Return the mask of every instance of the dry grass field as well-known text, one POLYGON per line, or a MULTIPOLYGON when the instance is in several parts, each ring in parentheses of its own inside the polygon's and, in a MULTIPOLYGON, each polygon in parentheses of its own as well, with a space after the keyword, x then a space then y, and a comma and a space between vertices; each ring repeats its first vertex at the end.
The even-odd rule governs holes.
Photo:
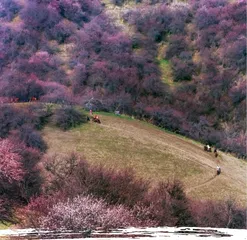
POLYGON ((220 200, 231 198, 244 205, 247 203, 246 186, 246 177, 247 163, 230 155, 220 152, 219 157, 215 158, 213 154, 204 151, 201 144, 181 136, 170 133, 156 127, 150 124, 136 120, 123 116, 113 116, 112 114, 100 113, 102 124, 97 124, 92 122, 73 129, 69 131, 63 131, 49 124, 43 131, 44 138, 49 147, 47 154, 64 154, 76 151, 87 159, 91 164, 101 164, 107 167, 116 169, 125 168, 133 168, 138 177, 142 177, 150 180, 155 183, 161 180, 171 180, 175 178, 179 179, 183 182, 186 191, 189 196, 195 199, 205 199, 220 200), (222 174, 216 177, 216 167, 218 163, 222 168, 222 174))

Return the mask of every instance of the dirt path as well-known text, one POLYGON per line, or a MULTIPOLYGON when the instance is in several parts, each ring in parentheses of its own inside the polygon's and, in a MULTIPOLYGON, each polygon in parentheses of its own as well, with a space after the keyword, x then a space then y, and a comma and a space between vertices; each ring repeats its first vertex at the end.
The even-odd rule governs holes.
POLYGON ((202 183, 193 187, 186 189, 186 192, 187 194, 194 190, 198 188, 202 188, 203 187, 207 184, 213 183, 211 182, 214 181, 216 179, 217 175, 215 174, 214 176, 202 183))

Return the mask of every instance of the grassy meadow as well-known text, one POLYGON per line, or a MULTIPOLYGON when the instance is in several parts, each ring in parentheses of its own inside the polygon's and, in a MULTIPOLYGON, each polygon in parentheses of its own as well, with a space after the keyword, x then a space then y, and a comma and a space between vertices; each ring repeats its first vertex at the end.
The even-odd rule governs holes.
POLYGON ((219 157, 215 158, 213 153, 204 152, 201 144, 178 135, 172 134, 147 123, 136 120, 126 116, 116 116, 106 113, 98 113, 103 124, 98 124, 91 122, 67 131, 63 131, 51 125, 47 125, 43 131, 43 136, 49 147, 47 154, 66 154, 75 151, 86 158, 92 164, 100 164, 106 167, 115 169, 130 168, 136 172, 137 176, 151 181, 154 183, 163 180, 171 180, 175 178, 179 179, 183 182, 186 191, 188 195, 196 199, 203 199, 222 200, 227 198, 231 198, 242 204, 246 204, 246 162, 235 158, 233 156, 220 152, 219 157), (223 170, 221 176, 216 176, 216 167, 219 164, 223 170))

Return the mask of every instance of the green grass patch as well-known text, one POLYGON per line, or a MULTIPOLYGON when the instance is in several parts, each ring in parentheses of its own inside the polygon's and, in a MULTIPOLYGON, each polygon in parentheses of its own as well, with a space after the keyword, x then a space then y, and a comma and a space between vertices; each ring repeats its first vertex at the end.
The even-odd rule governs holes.
POLYGON ((131 121, 135 120, 134 117, 132 117, 128 115, 122 114, 118 115, 114 113, 110 112, 93 112, 95 116, 96 115, 101 115, 111 117, 115 117, 120 119, 131 120, 131 121))
POLYGON ((164 59, 160 59, 162 60, 158 60, 158 63, 160 68, 161 74, 161 78, 163 82, 171 86, 177 85, 177 83, 173 81, 172 69, 171 64, 168 60, 164 59))

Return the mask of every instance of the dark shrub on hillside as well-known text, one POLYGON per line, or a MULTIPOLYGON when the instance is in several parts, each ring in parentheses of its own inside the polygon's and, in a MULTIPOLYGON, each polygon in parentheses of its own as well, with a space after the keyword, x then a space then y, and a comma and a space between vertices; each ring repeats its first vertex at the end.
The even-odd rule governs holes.
POLYGON ((226 52, 226 64, 228 67, 232 66, 230 67, 234 66, 239 69, 239 71, 243 72, 244 73, 246 69, 246 58, 247 54, 246 47, 246 42, 245 38, 243 38, 233 43, 229 46, 227 47, 226 52))
POLYGON ((91 168, 90 174, 90 178, 88 180, 88 193, 93 195, 97 197, 105 199, 108 203, 113 204, 123 204, 129 207, 132 207, 140 201, 142 200, 148 190, 149 184, 141 179, 136 179, 134 172, 129 169, 116 171, 110 170, 105 169, 101 167, 97 168, 91 168))
POLYGON ((30 121, 28 116, 23 112, 25 111, 18 110, 13 107, 9 105, 2 105, 4 106, 0 106, 0 137, 6 137, 9 133, 12 130, 17 128, 30 121))
POLYGON ((22 125, 14 134, 15 138, 18 138, 20 142, 24 143, 27 147, 34 148, 39 150, 42 152, 44 152, 47 148, 47 146, 45 142, 39 132, 33 129, 34 128, 28 125, 22 125))
POLYGON ((59 44, 61 44, 65 42, 67 38, 69 38, 75 30, 76 29, 76 25, 70 22, 68 22, 60 21, 59 23, 55 25, 52 29, 46 29, 47 34, 50 39, 54 39, 58 41, 59 44))
POLYGON ((57 12, 53 9, 52 8, 48 8, 45 4, 41 3, 39 4, 29 0, 26 8, 24 8, 21 12, 21 17, 26 25, 27 28, 32 29, 39 31, 41 31, 47 28, 51 28, 56 24, 58 23, 61 18, 57 12))
POLYGON ((159 109, 158 110, 154 109, 149 111, 150 116, 153 116, 153 123, 158 126, 163 128, 167 128, 169 130, 174 131, 178 131, 180 126, 182 122, 182 118, 181 114, 177 113, 177 112, 170 109, 169 110, 159 109))
POLYGON ((19 153, 22 158, 22 164, 25 171, 24 179, 23 180, 21 185, 20 186, 21 189, 20 194, 23 203, 27 204, 29 201, 31 197, 39 195, 41 193, 41 189, 43 181, 43 179, 40 173, 41 171, 40 167, 38 165, 39 161, 41 160, 42 154, 37 150, 33 148, 25 147, 25 146, 18 150, 19 153))
POLYGON ((45 160, 45 168, 51 176, 51 179, 49 188, 58 191, 63 191, 68 196, 75 196, 84 193, 92 195, 98 198, 106 199, 104 200, 110 204, 124 204, 125 206, 132 207, 144 198, 149 186, 149 183, 141 179, 136 178, 134 172, 130 170, 122 170, 114 171, 114 170, 101 167, 90 166, 87 162, 75 154, 64 157, 54 156, 45 160))
POLYGON ((236 80, 234 85, 231 88, 229 92, 229 96, 230 96, 232 101, 234 105, 236 105, 240 103, 246 99, 246 92, 247 88, 245 79, 244 78, 240 78, 236 80))
POLYGON ((218 28, 214 25, 200 31, 200 38, 198 42, 201 48, 208 48, 212 47, 217 48, 220 46, 220 41, 221 41, 223 37, 218 28))
POLYGON ((15 216, 14 218, 14 213, 12 204, 9 199, 3 196, 1 196, 0 199, 0 222, 3 223, 9 222, 10 223, 16 223, 15 216))
POLYGON ((90 109, 94 111, 100 111, 104 110, 104 105, 101 100, 96 99, 92 98, 94 99, 90 99, 89 101, 85 102, 85 105, 86 109, 90 110, 90 109))
POLYGON ((34 126, 37 130, 41 130, 49 121, 50 118, 53 114, 52 105, 46 104, 37 103, 35 104, 31 104, 28 108, 28 115, 29 113, 32 117, 31 116, 31 121, 34 126))
POLYGON ((175 180, 174 182, 170 183, 168 181, 167 187, 167 191, 169 194, 171 199, 172 215, 176 220, 175 225, 178 226, 190 226, 195 224, 194 220, 189 208, 189 201, 184 191, 184 187, 180 181, 175 180))
POLYGON ((170 41, 170 43, 166 52, 165 57, 165 58, 170 59, 175 56, 179 56, 182 52, 187 51, 188 46, 187 45, 186 40, 185 42, 185 37, 182 35, 172 35, 170 41))
POLYGON ((91 18, 91 15, 97 15, 100 13, 101 9, 101 5, 99 1, 92 1, 84 0, 82 1, 76 0, 72 2, 67 0, 60 0, 59 3, 59 12, 61 16, 80 25, 82 25, 85 23, 90 22, 91 18))
POLYGON ((11 21, 19 11, 21 8, 21 6, 17 3, 15 2, 17 1, 9 0, 2 0, 0 4, 0 18, 3 18, 7 20, 7 21, 11 21))
POLYGON ((187 23, 191 22, 192 18, 191 9, 190 11, 189 5, 184 4, 183 6, 182 4, 180 5, 178 4, 177 6, 173 6, 172 13, 172 20, 169 25, 169 27, 170 33, 175 34, 186 34, 186 28, 185 30, 186 23, 187 23), (180 17, 177 17, 178 16, 180 17))
POLYGON ((122 92, 120 92, 122 93, 110 95, 112 96, 103 100, 103 109, 106 111, 112 112, 119 111, 122 113, 131 115, 132 113, 133 115, 133 105, 132 100, 130 94, 129 94, 122 92))
POLYGON ((210 227, 233 228, 246 228, 246 209, 245 209, 238 207, 234 201, 230 199, 230 201, 228 198, 228 200, 220 202, 206 201, 191 201, 191 211, 193 215, 196 222, 197 226, 206 227, 210 227))
POLYGON ((174 57, 173 59, 172 57, 172 67, 173 71, 174 81, 190 81, 194 72, 195 66, 192 60, 183 61, 178 58, 174 57))
POLYGON ((182 183, 178 181, 171 182, 162 182, 157 185, 150 193, 147 198, 143 201, 146 206, 149 206, 150 215, 151 219, 155 219, 158 223, 159 226, 165 226, 163 225, 174 226, 189 226, 194 225, 194 221, 189 206, 189 200, 185 195, 182 183))
POLYGON ((209 26, 218 24, 219 22, 218 16, 219 16, 221 8, 207 8, 204 6, 198 10, 195 17, 197 26, 199 29, 203 29, 209 27, 209 26))
POLYGON ((246 228, 246 222, 247 216, 246 212, 247 213, 246 209, 235 208, 234 210, 233 208, 232 214, 232 218, 227 227, 232 228, 238 229, 242 229, 246 228))
POLYGON ((60 104, 72 104, 76 102, 76 100, 75 98, 69 90, 68 88, 63 85, 59 83, 53 82, 47 82, 44 87, 46 94, 43 96, 42 96, 40 100, 43 102, 53 103, 60 104))
POLYGON ((86 123, 87 121, 87 116, 79 111, 72 107, 67 106, 56 110, 54 116, 53 115, 53 120, 56 126, 63 129, 63 130, 67 130, 71 128, 75 127, 83 123, 86 123))
POLYGON ((122 6, 125 2, 125 0, 111 0, 112 3, 117 6, 122 6))
POLYGON ((44 96, 44 89, 41 81, 37 81, 33 79, 28 79, 27 80, 28 76, 24 74, 19 74, 19 76, 17 72, 17 74, 9 75, 6 80, 7 80, 5 85, 2 90, 4 96, 13 97, 15 97, 19 99, 19 101, 28 101, 33 97, 37 98, 38 100, 43 94, 44 96))

